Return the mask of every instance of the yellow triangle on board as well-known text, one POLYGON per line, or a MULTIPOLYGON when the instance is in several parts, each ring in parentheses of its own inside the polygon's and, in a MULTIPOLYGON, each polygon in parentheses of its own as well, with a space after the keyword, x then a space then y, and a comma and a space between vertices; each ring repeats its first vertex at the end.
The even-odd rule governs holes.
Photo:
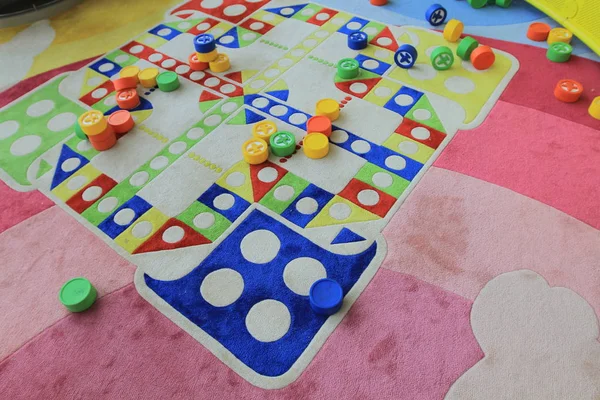
POLYGON ((109 78, 97 72, 90 68, 86 68, 85 76, 84 76, 80 93, 80 97, 84 96, 109 79, 109 78))
POLYGON ((307 228, 318 227, 368 221, 380 219, 380 217, 366 210, 361 208, 348 200, 336 195, 329 202, 321 211, 307 226, 307 228))
POLYGON ((274 84, 269 87, 267 91, 270 92, 283 90, 287 90, 289 89, 287 85, 283 79, 278 79, 274 84))
POLYGON ((249 164, 244 161, 240 161, 232 167, 215 182, 222 187, 231 191, 251 203, 254 202, 252 185, 251 181, 249 164))

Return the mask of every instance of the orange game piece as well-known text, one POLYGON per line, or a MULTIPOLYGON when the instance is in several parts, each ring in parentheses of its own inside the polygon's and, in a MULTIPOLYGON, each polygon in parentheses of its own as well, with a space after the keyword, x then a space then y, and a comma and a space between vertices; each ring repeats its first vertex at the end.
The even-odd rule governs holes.
POLYGON ((332 132, 332 126, 331 122, 328 117, 322 116, 312 116, 307 122, 307 133, 321 133, 329 137, 332 132))
POLYGON ((495 55, 491 47, 483 45, 478 47, 471 53, 470 58, 472 64, 476 69, 481 70, 485 70, 489 68, 494 64, 495 60, 495 55))
POLYGON ((113 147, 117 143, 116 135, 111 125, 107 125, 106 129, 102 133, 93 136, 89 136, 90 143, 95 150, 102 151, 107 150, 113 147))
POLYGON ((119 135, 124 134, 130 131, 134 127, 135 123, 132 117, 130 112, 126 110, 120 110, 111 114, 108 118, 108 123, 113 129, 115 133, 119 135))
POLYGON ((546 41, 550 32, 551 28, 549 24, 538 22, 533 22, 529 27, 527 32, 527 36, 530 40, 537 41, 546 41))
POLYGON ((554 90, 554 94, 557 99, 564 102, 571 103, 576 102, 580 97, 583 92, 583 88, 582 84, 574 80, 568 79, 561 79, 557 84, 554 90))
POLYGON ((387 4, 389 2, 386 0, 370 0, 370 3, 373 5, 378 6, 382 6, 387 4))
POLYGON ((191 69, 195 71, 201 71, 209 68, 209 63, 207 62, 202 62, 198 60, 197 55, 194 51, 188 58, 188 61, 191 69))
POLYGON ((137 76, 126 76, 128 77, 123 77, 119 78, 112 82, 117 92, 126 89, 136 88, 138 81, 137 76))
POLYGON ((127 89, 117 92, 116 97, 117 103, 119 107, 123 109, 130 110, 138 106, 140 103, 139 95, 137 93, 136 89, 127 89))

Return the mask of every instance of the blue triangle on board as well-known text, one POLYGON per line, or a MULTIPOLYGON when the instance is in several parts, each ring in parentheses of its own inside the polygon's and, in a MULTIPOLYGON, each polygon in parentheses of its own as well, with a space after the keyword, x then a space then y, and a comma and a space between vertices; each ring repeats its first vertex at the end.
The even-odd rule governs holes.
POLYGON ((234 48, 239 48, 240 46, 239 41, 239 37, 237 27, 234 27, 225 33, 217 40, 218 44, 225 47, 234 48), (230 38, 230 37, 234 39, 230 41, 229 42, 230 38))
POLYGON ((270 91, 266 92, 268 94, 283 101, 287 101, 289 94, 289 90, 278 90, 274 91, 270 91))
POLYGON ((89 162, 86 158, 75 152, 70 148, 66 145, 63 144, 52 181, 51 185, 51 189, 55 188, 89 162), (70 159, 78 159, 79 163, 75 160, 70 161, 65 165, 66 171, 62 168, 64 162, 70 159))
POLYGON ((248 109, 245 110, 246 118, 246 124, 252 124, 261 121, 265 119, 266 118, 248 109))
POLYGON ((366 240, 365 238, 359 235, 347 228, 342 228, 335 238, 333 240, 330 244, 337 244, 350 243, 362 241, 366 240))
POLYGON ((306 6, 308 4, 299 4, 301 5, 288 6, 284 7, 274 8, 265 9, 265 11, 268 11, 282 16, 288 18, 292 17, 295 14, 306 6), (293 9, 293 12, 289 13, 289 9, 293 9), (285 8, 286 11, 282 13, 282 12, 285 8))

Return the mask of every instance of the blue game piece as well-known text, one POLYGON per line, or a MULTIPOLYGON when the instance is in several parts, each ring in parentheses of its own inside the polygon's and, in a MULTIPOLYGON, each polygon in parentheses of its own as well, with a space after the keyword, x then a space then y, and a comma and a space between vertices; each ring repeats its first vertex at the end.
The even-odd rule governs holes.
POLYGON ((208 53, 216 49, 216 44, 214 36, 212 34, 204 33, 197 35, 194 39, 194 47, 198 53, 208 53))
POLYGON ((394 56, 395 63, 401 68, 406 69, 413 67, 417 59, 418 55, 416 48, 413 46, 408 44, 404 44, 399 47, 394 56))
POLYGON ((442 6, 438 4, 433 4, 427 9, 425 16, 429 23, 433 26, 438 26, 444 23, 447 16, 447 10, 442 6))
POLYGON ((314 282, 309 291, 309 299, 311 307, 315 313, 322 315, 327 315, 327 316, 335 314, 341 308, 343 299, 343 290, 339 283, 331 279, 325 278, 314 282))
POLYGON ((368 36, 365 32, 359 31, 353 31, 348 36, 348 48, 355 50, 361 50, 367 47, 368 43, 368 36))

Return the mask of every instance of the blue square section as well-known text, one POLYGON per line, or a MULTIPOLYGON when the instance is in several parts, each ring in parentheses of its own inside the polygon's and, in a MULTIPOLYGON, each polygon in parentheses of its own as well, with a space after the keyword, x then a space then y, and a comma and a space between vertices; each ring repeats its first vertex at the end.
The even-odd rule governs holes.
POLYGON ((352 32, 360 30, 366 25, 370 22, 369 21, 358 17, 354 17, 350 20, 343 26, 337 31, 339 32, 348 35, 352 32))
POLYGON ((423 95, 423 93, 408 87, 404 86, 384 105, 384 109, 385 108, 403 116, 405 116, 423 95))
POLYGON ((59 158, 52 181, 51 185, 51 189, 53 189, 75 173, 85 165, 89 162, 88 159, 77 153, 67 146, 68 145, 63 144, 59 158), (63 163, 67 160, 72 160, 67 163, 72 165, 65 165, 66 170, 62 169, 63 163), (69 169, 78 162, 74 160, 79 160, 79 162, 74 169, 69 169))
POLYGON ((383 62, 379 60, 360 54, 358 54, 355 58, 359 63, 362 68, 369 71, 377 74, 382 75, 389 69, 391 65, 383 62), (377 64, 377 68, 369 68, 370 64, 377 64), (368 62, 365 66, 365 62, 370 60, 373 62, 368 62))
MULTIPOLYGON (((99 230, 100 229, 111 238, 114 239, 129 227, 134 222, 152 207, 151 205, 139 196, 134 196, 111 214, 111 215, 98 225, 99 230), (126 224, 122 225, 115 222, 115 217, 119 211, 129 209, 133 211, 133 218, 126 224)), ((129 210, 127 213, 132 214, 129 210)))
POLYGON ((375 256, 378 245, 374 243, 361 253, 353 255, 339 255, 326 250, 281 223, 255 209, 202 263, 182 278, 171 281, 160 281, 144 275, 147 286, 177 311, 227 349, 238 359, 255 372, 267 376, 279 376, 288 371, 306 349, 328 317, 315 314, 310 307, 308 296, 295 293, 284 283, 283 274, 285 268, 291 261, 304 257, 308 257, 320 263, 324 268, 328 278, 335 280, 342 286, 344 296, 351 290, 375 256), (277 307, 290 317, 290 327, 277 332, 283 336, 267 342, 257 340, 247 328, 246 321, 250 309, 263 301, 278 302, 277 307), (213 272, 231 268, 241 279, 240 296, 230 304, 223 306, 212 306, 202 295, 200 289, 206 277, 213 272), (261 256, 265 249, 274 257, 265 263, 256 264, 252 256, 261 256), (242 252, 242 241, 261 245, 247 248, 242 252))
POLYGON ((290 221, 299 226, 304 228, 325 206, 334 196, 334 195, 324 190, 313 184, 310 184, 282 213, 281 215, 290 221), (298 208, 303 211, 314 210, 314 212, 308 214, 298 211, 298 208), (302 202, 299 207, 296 206, 300 202, 302 202))
POLYGON ((149 31, 148 32, 155 35, 160 37, 168 41, 176 37, 181 34, 181 32, 171 27, 161 24, 154 28, 149 31))
POLYGON ((121 70, 121 66, 105 58, 103 58, 90 65, 89 67, 97 72, 106 76, 111 77, 116 74, 121 70))
POLYGON ((234 193, 214 183, 210 188, 203 193, 197 200, 219 213, 232 222, 236 220, 250 205, 248 202, 234 193))

